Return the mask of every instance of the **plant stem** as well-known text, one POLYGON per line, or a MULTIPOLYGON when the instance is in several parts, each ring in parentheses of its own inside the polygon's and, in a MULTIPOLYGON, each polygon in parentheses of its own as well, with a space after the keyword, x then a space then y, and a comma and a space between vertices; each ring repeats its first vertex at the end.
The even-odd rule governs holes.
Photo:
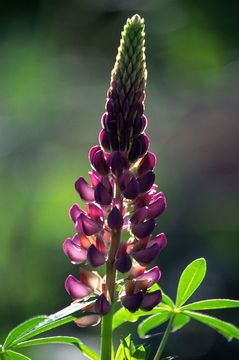
POLYGON ((116 270, 114 265, 116 253, 118 249, 120 242, 121 234, 121 230, 117 230, 119 231, 112 232, 111 247, 110 245, 109 257, 106 264, 106 282, 108 289, 111 301, 111 308, 110 312, 106 315, 102 317, 101 340, 101 360, 111 360, 112 356, 112 322, 114 310, 114 301, 116 270))
POLYGON ((165 332, 158 349, 156 354, 154 358, 154 360, 159 360, 161 356, 165 346, 170 333, 172 328, 173 322, 175 315, 171 315, 173 316, 171 317, 165 332))

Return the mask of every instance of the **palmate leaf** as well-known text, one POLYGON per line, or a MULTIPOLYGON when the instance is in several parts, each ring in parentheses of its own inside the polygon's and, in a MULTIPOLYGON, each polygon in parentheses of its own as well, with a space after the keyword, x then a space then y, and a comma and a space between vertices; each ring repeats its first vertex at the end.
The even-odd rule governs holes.
POLYGON ((56 313, 49 316, 38 316, 30 319, 19 325, 9 333, 3 345, 3 348, 6 349, 10 348, 17 344, 18 342, 27 340, 41 333, 49 330, 61 325, 65 324, 74 320, 78 318, 92 313, 87 312, 81 312, 76 316, 72 316, 69 314, 75 313, 94 301, 96 297, 92 297, 85 301, 71 304, 71 305, 56 313))
POLYGON ((184 306, 179 309, 182 310, 206 310, 215 309, 232 308, 239 307, 239 302, 238 300, 222 299, 207 299, 209 300, 204 300, 192 303, 184 306))
POLYGON ((191 296, 201 283, 205 275, 206 271, 206 262, 204 258, 199 258, 188 265, 181 275, 178 286, 177 293, 176 306, 179 307, 185 303, 190 296, 191 296))
POLYGON ((201 313, 185 310, 183 313, 213 328, 226 337, 229 341, 233 338, 235 338, 239 340, 239 329, 235 326, 229 323, 223 321, 219 319, 201 313))
POLYGON ((172 331, 175 332, 180 329, 184 326, 190 321, 190 317, 189 316, 184 314, 179 313, 175 315, 173 322, 173 327, 172 331))
POLYGON ((15 349, 31 346, 36 345, 46 344, 53 343, 61 343, 74 345, 79 348, 84 355, 91 359, 98 360, 100 360, 100 356, 90 349, 85 345, 78 339, 74 337, 60 336, 54 336, 56 337, 51 337, 39 338, 21 342, 14 346, 15 349))
POLYGON ((171 313, 169 312, 162 312, 155 315, 153 315, 144 320, 139 324, 138 329, 138 334, 140 338, 147 338, 151 336, 152 335, 145 335, 146 333, 162 324, 166 321, 168 320, 171 315, 171 313))

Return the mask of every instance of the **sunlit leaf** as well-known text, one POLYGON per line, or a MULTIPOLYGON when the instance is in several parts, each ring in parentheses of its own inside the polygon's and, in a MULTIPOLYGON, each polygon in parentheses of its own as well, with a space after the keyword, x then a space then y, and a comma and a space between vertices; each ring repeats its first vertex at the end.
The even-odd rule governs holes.
POLYGON ((155 314, 166 311, 167 312, 171 310, 167 307, 169 306, 161 306, 161 303, 156 307, 150 311, 147 311, 139 310, 134 313, 129 312, 126 308, 123 307, 114 314, 113 321, 113 330, 115 329, 122 324, 128 321, 131 322, 136 322, 139 318, 143 316, 147 316, 155 314))
POLYGON ((157 327, 166 321, 167 321, 171 314, 170 312, 163 312, 149 317, 141 322, 138 327, 138 333, 141 338, 147 338, 151 336, 152 335, 147 335, 145 336, 146 333, 153 329, 157 327))
POLYGON ((239 302, 238 300, 222 299, 207 299, 209 300, 205 300, 192 303, 184 306, 179 309, 184 310, 206 310, 215 309, 230 308, 239 307, 239 302))
POLYGON ((115 358, 115 360, 124 360, 124 354, 123 347, 122 343, 121 343, 118 348, 115 358))
POLYGON ((98 360, 100 360, 100 356, 90 349, 85 345, 78 339, 73 337, 61 336, 57 336, 53 337, 39 338, 22 342, 18 343, 14 348, 19 348, 31 346, 36 345, 46 344, 53 343, 61 343, 74 345, 81 350, 82 353, 86 356, 91 359, 98 360))
POLYGON ((206 262, 204 258, 199 258, 188 265, 181 275, 178 286, 177 295, 176 306, 179 307, 186 302, 189 297, 191 296, 201 283, 205 275, 206 271, 206 262))
POLYGON ((143 345, 142 345, 138 347, 137 348, 137 349, 133 352, 131 356, 131 360, 145 360, 146 358, 146 351, 143 345))
POLYGON ((205 314, 189 311, 185 310, 184 313, 197 320, 213 328, 226 337, 229 341, 233 338, 239 339, 239 328, 229 323, 223 321, 219 319, 209 316, 205 314))
POLYGON ((83 312, 77 313, 77 316, 66 316, 66 314, 74 313, 78 311, 94 301, 95 297, 87 301, 83 301, 78 303, 74 303, 60 311, 56 313, 49 316, 42 316, 34 318, 28 320, 14 329, 9 335, 6 340, 4 346, 5 349, 11 347, 21 341, 21 342, 29 339, 41 333, 62 325, 72 321, 83 316, 93 314, 89 312, 83 312), (32 321, 32 326, 28 325, 28 321, 35 320, 36 322, 32 321))
POLYGON ((130 347, 130 339, 131 335, 129 334, 125 339, 121 340, 123 348, 123 355, 124 353, 125 360, 131 360, 130 347))
POLYGON ((20 337, 20 336, 28 331, 34 327, 48 318, 47 316, 37 316, 27 320, 19 325, 10 332, 4 342, 3 347, 6 349, 8 346, 10 344, 16 339, 20 337))
POLYGON ((180 314, 176 314, 173 321, 173 332, 175 332, 180 329, 184 326, 190 321, 190 317, 184 314, 178 313, 180 314))
POLYGON ((4 360, 31 360, 30 358, 26 356, 11 350, 8 350, 8 352, 7 350, 5 354, 4 352, 4 360))

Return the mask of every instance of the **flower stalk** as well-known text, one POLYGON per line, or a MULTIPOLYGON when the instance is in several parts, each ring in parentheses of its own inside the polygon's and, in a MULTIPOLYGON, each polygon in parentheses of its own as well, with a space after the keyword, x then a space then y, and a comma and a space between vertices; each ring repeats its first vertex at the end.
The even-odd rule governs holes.
POLYGON ((149 140, 145 132, 147 125, 147 119, 144 113, 145 88, 147 75, 145 59, 144 36, 144 21, 136 14, 125 25, 112 74, 105 107, 106 111, 103 115, 101 121, 103 128, 99 135, 99 145, 93 146, 89 152, 89 159, 92 169, 89 173, 90 185, 82 176, 75 182, 75 188, 86 207, 86 212, 77 204, 73 205, 69 213, 77 232, 72 238, 67 238, 63 245, 63 250, 73 264, 81 264, 86 261, 95 269, 106 263, 106 272, 103 280, 96 271, 88 271, 80 266, 80 278, 69 275, 65 282, 65 288, 73 300, 78 300, 93 293, 98 296, 95 302, 87 309, 97 314, 83 317, 74 321, 78 326, 97 325, 102 319, 101 360, 111 360, 112 354, 112 322, 115 302, 120 300, 124 307, 133 313, 139 309, 149 311, 162 300, 161 290, 150 291, 151 286, 160 279, 161 273, 157 266, 151 269, 146 269, 166 245, 167 241, 164 233, 152 237, 156 222, 156 218, 160 216, 166 207, 166 200, 163 192, 157 192, 157 186, 154 182, 155 176, 153 171, 156 164, 156 156, 149 150, 149 140), (122 276, 118 278, 119 273, 124 274, 124 284, 121 289, 116 291, 117 286, 122 280, 122 276), (124 231, 130 234, 127 241, 122 241, 121 235, 124 231))

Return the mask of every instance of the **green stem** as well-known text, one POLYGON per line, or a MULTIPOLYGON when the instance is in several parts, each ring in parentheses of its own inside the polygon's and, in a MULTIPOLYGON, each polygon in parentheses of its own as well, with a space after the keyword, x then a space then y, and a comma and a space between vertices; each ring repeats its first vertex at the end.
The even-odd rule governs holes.
POLYGON ((113 305, 112 303, 110 312, 102 318, 101 338, 101 359, 104 360, 111 360, 111 359, 112 353, 111 355, 112 347, 112 329, 113 309, 113 305))
POLYGON ((173 315, 170 320, 168 324, 167 328, 162 339, 156 354, 154 358, 154 360, 159 360, 161 356, 165 346, 170 333, 172 328, 175 315, 173 315))
POLYGON ((118 249, 120 242, 121 234, 121 230, 117 230, 119 231, 112 232, 111 247, 110 246, 109 256, 106 265, 106 282, 108 289, 111 301, 111 308, 110 312, 106 315, 102 317, 101 340, 101 360, 112 360, 112 324, 114 309, 114 298, 115 290, 116 270, 114 265, 116 253, 118 249))

